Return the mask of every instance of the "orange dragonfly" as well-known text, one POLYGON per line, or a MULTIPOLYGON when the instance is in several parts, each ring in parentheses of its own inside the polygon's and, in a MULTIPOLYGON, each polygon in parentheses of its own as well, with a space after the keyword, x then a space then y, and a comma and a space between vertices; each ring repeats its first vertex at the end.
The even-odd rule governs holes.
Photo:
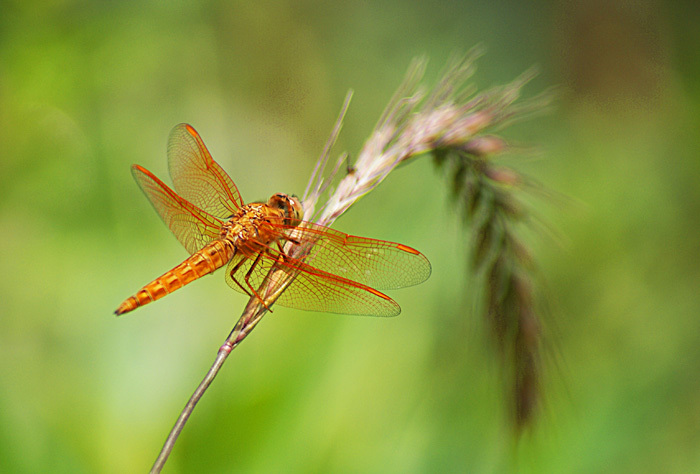
POLYGON ((225 171, 215 162, 195 129, 187 124, 180 124, 171 131, 168 147, 169 168, 175 192, 142 166, 132 165, 132 175, 164 222, 191 255, 180 264, 145 286, 122 303, 114 313, 121 315, 163 297, 189 283, 226 265, 226 281, 232 288, 249 296, 254 295, 265 305, 258 291, 271 269, 281 269, 294 278, 275 303, 281 306, 314 311, 377 316, 394 316, 400 313, 399 304, 377 289, 393 289, 416 285, 426 280, 431 272, 430 263, 425 256, 413 248, 397 243, 353 236, 303 220, 303 207, 296 197, 280 193, 273 195, 266 203, 258 202, 244 204, 234 183, 225 171), (288 241, 292 246, 305 245, 308 253, 297 259, 283 249, 288 241))

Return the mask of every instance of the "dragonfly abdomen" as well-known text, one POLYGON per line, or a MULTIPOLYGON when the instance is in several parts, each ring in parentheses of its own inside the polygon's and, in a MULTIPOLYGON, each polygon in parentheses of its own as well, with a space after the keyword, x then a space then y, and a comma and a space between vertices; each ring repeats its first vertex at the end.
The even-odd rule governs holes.
POLYGON ((227 264, 235 254, 236 248, 229 241, 214 240, 188 258, 180 264, 145 286, 134 295, 125 300, 114 313, 120 315, 159 299, 199 278, 204 276, 227 264))

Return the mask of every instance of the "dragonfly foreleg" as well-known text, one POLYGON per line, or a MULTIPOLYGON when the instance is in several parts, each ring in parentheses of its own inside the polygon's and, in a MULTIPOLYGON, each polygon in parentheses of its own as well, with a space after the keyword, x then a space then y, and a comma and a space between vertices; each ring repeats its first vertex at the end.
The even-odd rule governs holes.
MULTIPOLYGON (((283 248, 283 247, 282 243, 278 240, 277 239, 276 244, 277 246, 280 254, 277 260, 284 260, 284 258, 288 257, 283 248)), ((289 241, 292 241, 293 243, 297 243, 291 240, 289 241)))
MULTIPOLYGON (((289 254, 285 252, 283 248, 283 244, 278 240, 276 243, 279 251, 279 255, 276 260, 279 262, 283 262, 285 259, 292 258, 289 254)), ((302 245, 301 241, 290 237, 286 237, 286 241, 290 242, 295 245, 302 245)), ((302 255, 304 256, 299 257, 299 260, 304 260, 307 255, 302 255)))

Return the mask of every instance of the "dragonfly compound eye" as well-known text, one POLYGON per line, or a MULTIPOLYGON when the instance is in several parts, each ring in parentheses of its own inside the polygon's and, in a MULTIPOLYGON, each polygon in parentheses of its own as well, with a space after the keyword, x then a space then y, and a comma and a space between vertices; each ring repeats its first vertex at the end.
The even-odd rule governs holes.
POLYGON ((286 226, 287 225, 298 225, 303 217, 303 208, 298 198, 281 193, 277 193, 270 198, 267 204, 272 207, 282 210, 286 226))
POLYGON ((302 204, 296 196, 288 197, 292 213, 292 217, 297 225, 303 218, 304 212, 302 204))

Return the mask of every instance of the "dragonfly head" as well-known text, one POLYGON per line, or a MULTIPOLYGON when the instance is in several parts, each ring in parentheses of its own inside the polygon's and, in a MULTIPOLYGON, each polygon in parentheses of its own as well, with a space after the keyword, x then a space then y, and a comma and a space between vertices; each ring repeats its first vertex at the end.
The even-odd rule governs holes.
POLYGON ((299 200, 296 196, 292 196, 282 193, 278 193, 269 198, 267 205, 282 210, 285 225, 297 226, 303 218, 303 208, 299 200))

